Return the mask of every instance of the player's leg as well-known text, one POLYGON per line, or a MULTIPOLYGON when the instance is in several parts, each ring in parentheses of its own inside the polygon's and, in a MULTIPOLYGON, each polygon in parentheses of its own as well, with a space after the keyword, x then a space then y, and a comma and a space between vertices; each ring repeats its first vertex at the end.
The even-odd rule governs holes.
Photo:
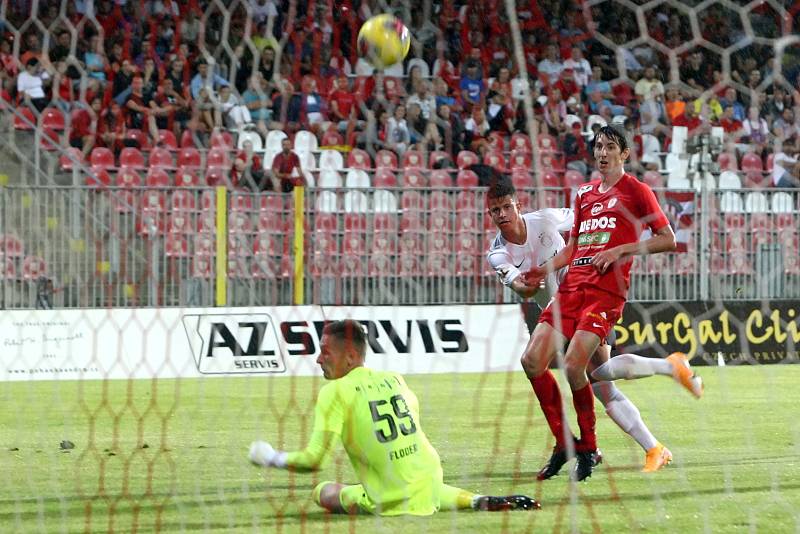
POLYGON ((659 375, 672 377, 698 399, 703 395, 703 386, 702 379, 693 372, 684 353, 673 353, 664 359, 643 357, 635 354, 627 353, 615 356, 592 372, 593 379, 608 381, 623 379, 636 379, 659 375))
MULTIPOLYGON (((629 399, 611 381, 597 381, 591 385, 597 399, 604 405, 607 414, 619 428, 629 435, 645 450, 646 454, 643 472, 654 472, 669 464, 673 458, 671 452, 657 440, 644 422, 638 409, 633 402, 629 399)), ((589 364, 590 376, 593 380, 596 376, 593 371, 609 362, 610 345, 602 344, 595 352, 589 364)))
POLYGON ((354 514, 362 512, 369 513, 375 513, 375 507, 366 494, 362 485, 347 485, 335 482, 326 481, 317 485, 312 492, 312 498, 316 504, 332 513, 345 514, 354 514))
POLYGON ((568 346, 564 361, 564 369, 571 389, 580 432, 580 439, 576 446, 576 456, 577 460, 573 476, 577 480, 583 480, 591 476, 594 460, 593 456, 597 448, 595 428, 596 420, 594 409, 594 396, 586 371, 588 363, 601 341, 601 337, 596 333, 580 329, 575 332, 568 346))
POLYGON ((530 497, 523 495, 499 496, 489 496, 477 494, 452 486, 442 484, 440 490, 440 511, 465 510, 470 509, 478 511, 530 510, 540 508, 540 504, 530 497))

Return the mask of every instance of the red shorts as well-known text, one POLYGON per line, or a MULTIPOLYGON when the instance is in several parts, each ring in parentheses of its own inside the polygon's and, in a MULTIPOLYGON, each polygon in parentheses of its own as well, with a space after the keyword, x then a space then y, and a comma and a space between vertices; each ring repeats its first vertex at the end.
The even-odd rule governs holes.
POLYGON ((607 337, 613 326, 620 319, 626 300, 621 297, 602 290, 591 288, 582 288, 569 293, 558 292, 542 313, 538 322, 544 322, 552 326, 566 337, 571 339, 577 330, 592 332, 603 340, 607 337), (560 322, 556 322, 556 314, 560 314, 560 322))

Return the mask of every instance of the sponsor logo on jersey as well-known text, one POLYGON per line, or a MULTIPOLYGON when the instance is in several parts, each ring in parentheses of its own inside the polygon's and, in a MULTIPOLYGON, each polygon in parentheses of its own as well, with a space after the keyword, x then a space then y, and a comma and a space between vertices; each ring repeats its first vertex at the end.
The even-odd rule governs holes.
POLYGON ((579 233, 587 232, 599 229, 616 229, 616 217, 610 217, 604 216, 586 220, 581 222, 579 230, 579 233))
POLYGON ((583 266, 591 264, 591 262, 593 258, 593 256, 588 256, 590 257, 583 257, 577 258, 572 261, 572 265, 575 266, 583 266))
POLYGON ((577 241, 578 246, 583 246, 598 245, 605 244, 609 242, 611 236, 611 232, 597 232, 595 233, 584 233, 579 235, 577 241))
POLYGON ((269 314, 209 314, 207 315, 184 315, 183 322, 192 352, 199 372, 205 374, 256 373, 282 373, 286 370, 275 323, 269 314))
POLYGON ((584 185, 579 188, 576 195, 580 196, 587 192, 591 191, 593 189, 593 185, 584 185))
POLYGON ((592 206, 591 211, 591 215, 595 216, 596 215, 600 213, 603 209, 603 207, 602 203, 596 203, 592 206))
POLYGON ((539 241, 542 246, 547 248, 552 247, 553 243, 553 241, 552 236, 548 233, 541 233, 539 236, 539 241))
POLYGON ((608 209, 612 209, 616 204, 617 202, 617 198, 615 197, 611 199, 610 200, 608 204, 608 209))

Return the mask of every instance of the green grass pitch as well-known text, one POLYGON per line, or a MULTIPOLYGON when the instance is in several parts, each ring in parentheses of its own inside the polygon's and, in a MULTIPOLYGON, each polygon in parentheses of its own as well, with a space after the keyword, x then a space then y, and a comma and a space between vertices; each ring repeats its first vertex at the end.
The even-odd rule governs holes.
POLYGON ((523 372, 477 375, 423 375, 406 377, 421 401, 421 424, 443 460, 446 483, 490 494, 523 493, 535 496, 544 505, 541 511, 492 514, 451 511, 424 518, 334 517, 319 511, 309 500, 310 489, 320 480, 354 481, 352 471, 342 452, 323 473, 299 474, 254 468, 246 460, 247 445, 255 438, 267 439, 280 449, 302 447, 311 429, 313 401, 323 379, 274 377, 144 381, 0 383, 0 532, 334 532, 714 532, 787 532, 800 530, 800 428, 797 387, 800 381, 800 366, 699 368, 707 384, 706 397, 698 402, 666 377, 619 383, 621 388, 637 404, 654 433, 676 455, 674 464, 653 476, 640 473, 644 453, 598 409, 598 436, 606 461, 587 483, 572 486, 564 475, 540 484, 533 477, 549 453, 548 431, 523 372), (59 450, 62 439, 75 443, 73 449, 59 450))

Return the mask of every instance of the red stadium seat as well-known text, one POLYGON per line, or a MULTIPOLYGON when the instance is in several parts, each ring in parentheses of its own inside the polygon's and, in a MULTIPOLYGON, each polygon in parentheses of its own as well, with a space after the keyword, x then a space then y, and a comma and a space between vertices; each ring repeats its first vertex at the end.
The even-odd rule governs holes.
POLYGON ((179 167, 175 174, 175 185, 181 187, 196 187, 200 185, 200 181, 197 173, 197 169, 192 167, 179 167))
POLYGON ((465 169, 465 168, 475 164, 480 163, 479 157, 474 153, 467 150, 463 150, 458 153, 456 162, 459 169, 465 169))
POLYGON ((339 262, 339 275, 345 277, 364 277, 367 273, 367 265, 365 255, 364 253, 346 252, 343 253, 339 262))
POLYGON ((457 236, 456 240, 454 266, 456 276, 476 276, 479 274, 478 263, 482 258, 474 234, 464 233, 457 236))
POLYGON ((375 213, 373 221, 373 227, 376 232, 397 232, 398 228, 398 220, 397 215, 390 213, 375 213))
POLYGON ((470 209, 460 210, 455 217, 455 232, 478 232, 480 229, 480 220, 482 216, 480 211, 475 208, 470 209))
POLYGON ((196 203, 194 196, 191 192, 179 189, 175 189, 172 193, 170 204, 170 208, 174 210, 189 210, 194 211, 196 203))
POLYGON ((143 183, 141 177, 134 168, 122 167, 116 175, 115 180, 115 185, 119 187, 124 187, 128 188, 137 187, 141 187, 143 183))
POLYGON ((426 163, 425 159, 423 155, 420 151, 414 150, 409 150, 404 153, 403 157, 402 166, 405 169, 426 169, 426 163))
POLYGON ((764 174, 762 171, 750 171, 745 174, 744 186, 747 188, 762 188, 768 185, 770 181, 769 176, 764 174))
POLYGON ((441 211, 432 211, 428 217, 428 230, 430 236, 452 232, 451 219, 451 215, 449 212, 441 211))
POLYGON ((463 188, 471 188, 478 187, 479 180, 477 174, 470 170, 460 170, 456 178, 456 186, 463 188))
POLYGON ((253 242, 253 256, 272 256, 284 253, 281 243, 281 236, 271 232, 262 232, 257 233, 255 240, 253 242))
POLYGON ((499 171, 503 172, 507 171, 506 166, 505 158, 502 152, 493 151, 491 152, 487 152, 484 158, 483 163, 492 167, 499 171))
POLYGON ((185 235, 175 233, 171 234, 167 234, 166 238, 165 238, 164 251, 165 256, 169 258, 186 258, 190 257, 189 250, 189 244, 185 235))
POLYGON ((198 256, 206 256, 210 257, 216 255, 216 238, 214 234, 210 233, 198 233, 194 235, 193 244, 194 254, 198 256))
POLYGON ((16 265, 12 259, 6 258, 7 259, 0 258, 0 269, 3 269, 0 272, 0 279, 14 280, 18 278, 18 274, 17 270, 16 265))
POLYGON ((574 170, 570 169, 564 173, 564 187, 568 188, 571 190, 577 190, 586 180, 584 174, 579 171, 574 170))
POLYGON ((228 150, 220 147, 213 147, 207 152, 206 165, 208 167, 215 167, 230 168, 232 164, 230 159, 228 150))
POLYGON ((532 150, 532 144, 530 138, 524 133, 517 132, 511 135, 511 144, 510 149, 512 152, 516 150, 521 150, 530 153, 532 150))
POLYGON ((79 168, 85 164, 83 153, 80 149, 73 147, 67 147, 59 158, 59 166, 62 171, 68 172, 73 170, 73 168, 79 168))
POLYGON ((404 232, 399 239, 399 250, 401 255, 421 255, 424 253, 423 240, 423 234, 418 232, 404 232))
POLYGON ((344 254, 353 255, 362 255, 366 253, 366 246, 363 233, 361 232, 345 231, 343 238, 343 243, 342 245, 344 254))
POLYGON ((205 181, 208 186, 224 186, 232 188, 229 178, 230 172, 230 168, 226 168, 214 166, 206 168, 205 181))
POLYGON ((137 232, 141 235, 148 237, 155 237, 163 235, 165 231, 165 213, 159 210, 141 210, 137 222, 137 232))
POLYGON ((328 129, 322 136, 320 146, 322 147, 339 146, 344 144, 344 141, 341 135, 334 129, 328 129))
POLYGON ((717 158, 717 162, 720 168, 720 171, 730 170, 733 171, 739 171, 736 156, 737 155, 725 152, 721 152, 717 158))
POLYGON ((558 150, 557 144, 555 138, 548 134, 540 133, 537 138, 540 151, 545 152, 557 152, 558 150))
POLYGON ((563 172, 565 169, 565 165, 562 157, 555 153, 547 152, 540 153, 540 158, 541 168, 546 171, 547 170, 551 170, 557 172, 563 172))
POLYGON ((401 254, 398 259, 398 275, 402 277, 407 277, 412 278, 421 276, 423 274, 419 262, 419 256, 406 254, 401 254))
POLYGON ((47 274, 47 267, 44 259, 38 256, 26 256, 23 261, 22 266, 22 279, 24 280, 35 281, 47 274))
POLYGON ((271 212, 275 214, 280 214, 286 211, 283 196, 278 194, 263 194, 259 196, 259 210, 271 212))
POLYGON ((90 154, 90 165, 95 168, 114 169, 115 167, 115 162, 114 155, 109 149, 102 147, 95 147, 90 154))
POLYGON ((375 165, 375 169, 386 169, 397 170, 398 164, 397 156, 395 153, 388 150, 381 150, 376 154, 375 165))
POLYGON ((112 180, 110 175, 105 167, 98 167, 92 166, 89 171, 89 173, 86 177, 86 185, 92 187, 105 187, 111 185, 112 180))
POLYGON ((40 147, 46 151, 53 151, 61 149, 61 140, 58 132, 52 129, 42 129, 39 138, 40 147))
POLYGON ((229 279, 249 279, 253 277, 245 259, 243 258, 233 256, 228 258, 227 267, 227 275, 229 279))
POLYGON ((148 136, 141 130, 137 129, 128 129, 125 134, 125 139, 130 142, 133 142, 137 144, 140 150, 147 151, 151 148, 150 147, 148 136))
POLYGON ((532 154, 525 150, 521 149, 517 149, 512 152, 510 158, 510 168, 512 171, 517 169, 528 170, 532 169, 532 154))
POLYGON ((146 168, 145 158, 137 148, 127 147, 121 150, 119 160, 120 167, 126 167, 134 169, 142 169, 146 168))
POLYGON ((385 255, 394 255, 397 251, 397 233, 392 231, 393 232, 375 232, 372 237, 372 249, 373 253, 379 253, 385 255))
POLYGON ((452 240, 449 233, 445 232, 440 232, 432 232, 428 234, 426 242, 426 250, 428 254, 448 254, 452 252, 453 248, 452 240))
POLYGON ((166 211, 166 199, 167 195, 164 191, 154 190, 145 190, 141 192, 141 207, 144 209, 149 209, 162 211, 166 211))
POLYGON ((207 257, 202 256, 193 258, 192 265, 192 278, 209 279, 214 278, 214 261, 207 257))
POLYGON ((562 186, 561 180, 555 172, 547 171, 542 174, 541 178, 542 186, 550 188, 558 187, 562 186))
POLYGON ((372 164, 370 156, 366 151, 359 149, 353 149, 348 156, 347 161, 347 167, 351 168, 367 170, 372 169, 372 164))
POLYGON ((746 172, 747 171, 763 171, 763 166, 762 161, 760 156, 754 153, 750 152, 744 154, 742 158, 741 165, 741 170, 746 172))
POLYGON ((32 131, 36 129, 37 125, 37 120, 32 110, 28 107, 24 106, 19 106, 15 114, 13 122, 15 130, 32 131))
POLYGON ((155 167, 151 167, 147 174, 145 181, 146 186, 151 187, 170 187, 170 177, 163 168, 155 167))
POLYGON ((401 195, 401 209, 404 211, 423 211, 426 209, 427 205, 425 198, 420 192, 414 191, 404 191, 401 195))
POLYGON ((253 232, 252 224, 250 214, 246 212, 234 211, 229 213, 228 222, 228 232, 246 233, 253 232))
POLYGON ((418 212, 408 211, 410 212, 404 212, 400 222, 400 226, 401 232, 424 232, 423 222, 418 212))
POLYGON ((314 219, 314 227, 316 231, 324 230, 334 232, 338 230, 338 218, 336 214, 330 213, 317 213, 314 219))
POLYGON ((453 185, 453 180, 452 176, 448 171, 443 169, 435 170, 430 172, 429 181, 429 187, 434 188, 451 188, 453 185))
POLYGON ((177 163, 178 167, 183 167, 196 169, 202 166, 201 154, 195 147, 186 147, 179 150, 177 163))
POLYGON ((419 188, 427 186, 427 180, 425 176, 421 170, 417 169, 409 169, 404 171, 403 176, 403 186, 411 188, 419 188))
POLYGON ((452 271, 452 261, 449 254, 439 253, 428 255, 425 262, 424 271, 427 276, 432 277, 440 277, 449 275, 452 271))
POLYGON ((60 109, 54 108, 47 108, 43 110, 41 118, 42 120, 41 127, 44 129, 48 129, 60 132, 65 130, 65 118, 63 113, 60 109))
POLYGON ((7 258, 19 258, 24 256, 24 247, 22 242, 16 235, 7 234, 0 237, 0 257, 3 256, 7 258))
POLYGON ((432 191, 428 197, 428 204, 431 211, 441 210, 443 211, 452 212, 453 208, 453 204, 451 196, 447 192, 441 191, 432 191))
MULTIPOLYGON (((530 192, 525 191, 521 191, 517 190, 517 199, 523 211, 526 211, 534 209, 532 196, 530 192)), ((487 217, 487 220, 491 221, 487 217)))
POLYGON ((393 171, 386 169, 380 169, 375 172, 373 183, 374 188, 389 188, 397 186, 397 179, 393 171))
POLYGON ((754 251, 758 251, 761 245, 767 245, 773 241, 772 217, 768 214, 760 213, 752 214, 750 220, 751 234, 751 242, 754 251))
POLYGON ((188 235, 194 233, 194 224, 191 213, 184 211, 172 211, 169 216, 169 219, 167 227, 167 234, 183 234, 188 235))
POLYGON ((745 274, 752 275, 754 272, 746 251, 732 251, 728 257, 728 274, 745 274))
POLYGON ((173 152, 178 150, 178 145, 177 140, 174 133, 170 130, 160 129, 158 132, 158 142, 159 146, 173 152))
POLYGON ((360 232, 366 232, 367 228, 367 218, 364 214, 352 213, 346 213, 344 216, 344 228, 345 232, 351 232, 355 231, 360 232))
POLYGON ((148 163, 151 168, 156 167, 166 169, 175 169, 175 166, 172 155, 168 149, 157 147, 152 149, 149 156, 148 163))
POLYGON ((248 234, 236 232, 229 232, 227 242, 227 252, 228 256, 239 257, 248 257, 252 256, 252 252, 253 246, 248 234))
POLYGON ((527 170, 523 169, 515 169, 511 175, 513 185, 518 189, 523 188, 529 188, 534 187, 534 183, 533 178, 527 170))
POLYGON ((432 151, 429 156, 429 165, 428 165, 430 169, 434 169, 438 161, 445 160, 449 160, 452 164, 452 158, 448 152, 442 151, 432 151))
POLYGON ((502 133, 497 131, 489 132, 488 139, 488 143, 491 151, 496 151, 501 153, 505 151, 505 139, 502 133))
POLYGON ((264 211, 260 211, 257 223, 257 229, 261 232, 270 232, 279 233, 284 231, 285 227, 284 221, 280 214, 264 211))
POLYGON ((310 236, 313 254, 336 255, 338 252, 338 246, 339 240, 335 233, 327 230, 317 230, 310 236))
POLYGON ((217 130, 211 133, 210 144, 211 148, 221 148, 227 151, 232 151, 235 145, 233 135, 229 132, 225 130, 217 130))
MULTIPOLYGON (((368 270, 370 277, 394 276, 396 272, 398 263, 389 255, 375 251, 373 251, 369 257, 368 270)), ((402 257, 400 263, 402 266, 402 257)))
POLYGON ((234 211, 253 211, 253 200, 252 195, 245 193, 232 193, 229 198, 230 198, 230 209, 234 211))

